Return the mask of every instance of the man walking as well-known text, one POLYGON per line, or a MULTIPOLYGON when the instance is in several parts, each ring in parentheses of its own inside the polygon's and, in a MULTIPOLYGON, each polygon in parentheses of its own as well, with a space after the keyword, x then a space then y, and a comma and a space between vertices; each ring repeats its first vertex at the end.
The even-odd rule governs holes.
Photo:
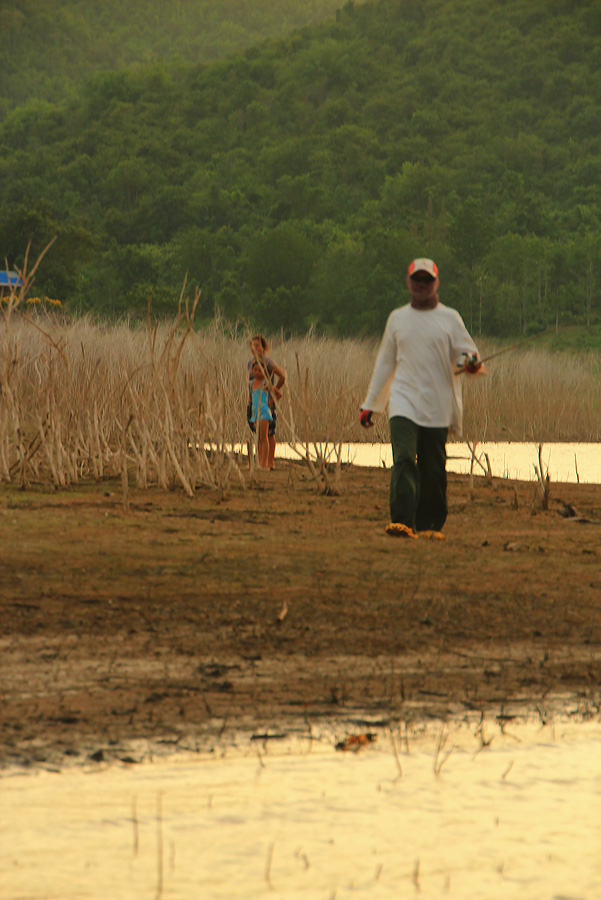
POLYGON ((459 369, 474 375, 482 367, 477 348, 457 311, 441 303, 438 296, 439 279, 437 266, 430 258, 414 259, 408 268, 407 285, 411 298, 410 303, 396 309, 389 316, 367 395, 359 414, 362 427, 372 427, 372 413, 383 412, 388 401, 393 461, 390 484, 390 523, 385 530, 389 535, 414 539, 420 535, 433 539, 443 540, 442 529, 447 517, 446 443, 449 427, 457 436, 461 435, 463 410, 459 369))

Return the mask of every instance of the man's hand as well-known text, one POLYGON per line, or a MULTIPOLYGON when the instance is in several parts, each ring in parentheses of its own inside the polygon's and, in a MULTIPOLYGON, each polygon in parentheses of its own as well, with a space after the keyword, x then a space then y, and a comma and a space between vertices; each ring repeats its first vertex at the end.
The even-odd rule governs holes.
POLYGON ((463 370, 471 374, 475 374, 481 369, 483 364, 476 354, 467 354, 463 366, 463 370))
POLYGON ((373 427, 372 416, 372 412, 373 411, 361 408, 360 413, 360 423, 363 428, 368 428, 373 427))

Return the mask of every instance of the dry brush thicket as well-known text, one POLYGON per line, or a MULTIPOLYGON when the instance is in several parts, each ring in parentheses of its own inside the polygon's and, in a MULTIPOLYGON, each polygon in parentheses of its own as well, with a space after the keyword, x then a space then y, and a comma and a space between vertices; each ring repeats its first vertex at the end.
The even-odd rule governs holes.
MULTIPOLYGON (((251 436, 246 420, 248 388, 249 333, 241 324, 231 329, 218 321, 200 333, 194 330, 191 318, 183 314, 176 323, 150 326, 97 325, 85 317, 66 324, 55 317, 14 317, 0 325, 0 478, 26 486, 32 481, 50 481, 58 488, 89 478, 121 477, 143 487, 154 483, 166 489, 180 485, 191 496, 200 485, 223 490, 231 477, 246 483, 249 463, 240 459, 251 436)), ((300 459, 305 458, 308 439, 345 439, 356 410, 356 388, 345 370, 336 372, 322 360, 329 350, 318 339, 311 338, 277 347, 278 361, 290 374, 279 412, 278 437, 296 443, 300 459), (315 372, 303 361, 307 347, 320 362, 315 372)), ((317 481, 328 479, 325 457, 320 468, 306 458, 317 481)), ((350 350, 341 344, 338 353, 347 357, 350 350)))
MULTIPOLYGON (((554 352, 542 347, 526 346, 497 357, 489 363, 487 376, 472 378, 464 376, 464 434, 467 439, 480 441, 585 442, 601 442, 601 355, 595 351, 579 353, 554 352)), ((482 356, 494 353, 497 348, 481 343, 482 356)))
MULTIPOLYGON (((223 492, 230 478, 248 484, 253 472, 241 452, 251 437, 246 421, 247 379, 250 334, 244 324, 228 326, 218 320, 202 331, 195 330, 192 318, 184 313, 172 325, 99 325, 84 317, 67 323, 53 317, 6 317, 0 332, 0 479, 26 486, 32 482, 51 482, 58 488, 92 478, 121 477, 125 491, 128 484, 183 488, 191 497, 201 485, 223 492)), ((576 357, 535 348, 506 354, 491 362, 489 375, 465 380, 465 438, 472 440, 599 440, 599 359, 595 353, 576 357)), ((388 440, 386 417, 378 416, 376 426, 368 435, 359 428, 356 415, 366 392, 378 345, 370 340, 335 340, 311 334, 288 341, 276 336, 268 353, 287 371, 287 382, 278 409, 278 440, 293 443, 322 488, 330 490, 342 441, 388 440), (308 458, 308 443, 317 444, 317 461, 308 458)), ((494 352, 495 347, 483 346, 482 353, 494 352)))

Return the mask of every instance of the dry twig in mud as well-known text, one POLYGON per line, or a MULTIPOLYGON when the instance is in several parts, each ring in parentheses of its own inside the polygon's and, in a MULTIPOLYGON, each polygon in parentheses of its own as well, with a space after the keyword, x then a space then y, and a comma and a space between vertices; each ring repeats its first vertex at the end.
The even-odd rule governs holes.
POLYGON ((127 456, 126 452, 127 440, 127 434, 133 420, 133 416, 131 414, 122 434, 121 449, 121 475, 122 497, 123 508, 125 512, 128 512, 130 507, 129 500, 129 483, 127 465, 127 456))
POLYGON ((421 889, 419 882, 420 866, 420 862, 419 857, 416 861, 412 878, 414 884, 417 892, 419 893, 421 889))
POLYGON ((277 625, 282 625, 287 615, 288 611, 288 605, 285 599, 280 610, 276 616, 276 621, 275 619, 277 625))
POLYGON ((479 466, 483 473, 487 484, 491 484, 493 479, 489 455, 485 452, 479 456, 476 451, 478 445, 478 441, 465 441, 470 453, 470 470, 469 474, 470 480, 470 490, 473 495, 474 485, 474 469, 475 465, 479 466), (484 457, 485 463, 481 462, 484 457))
POLYGON ((273 857, 275 842, 271 842, 268 848, 266 860, 265 875, 265 880, 271 888, 271 868, 273 857))
POLYGON ((501 777, 502 780, 505 780, 507 776, 511 770, 514 764, 514 763, 513 759, 509 764, 505 771, 503 773, 501 777))
POLYGON ((157 829, 157 885, 156 900, 160 900, 162 896, 164 883, 163 838, 163 820, 162 793, 158 791, 157 798, 157 815, 156 819, 157 829))
POLYGON ((132 811, 131 820, 133 828, 133 855, 137 857, 139 850, 139 825, 137 809, 137 796, 132 797, 132 811))
POLYGON ((389 727, 389 734, 391 741, 392 747, 399 774, 398 778, 401 778, 403 774, 399 755, 394 734, 391 727, 389 727))
POLYGON ((480 738, 480 746, 477 751, 475 755, 477 755, 483 750, 489 747, 493 741, 493 737, 489 738, 486 738, 484 728, 484 713, 481 713, 480 721, 478 727, 473 735, 480 738))
POLYGON ((542 508, 547 511, 549 507, 550 491, 550 477, 548 467, 543 467, 542 456, 542 444, 539 444, 538 449, 538 466, 534 463, 534 469, 537 476, 539 486, 541 494, 541 498, 542 508))
POLYGON ((444 721, 442 725, 433 768, 435 776, 439 775, 444 764, 453 752, 454 747, 451 747, 444 755, 442 759, 440 757, 442 752, 445 748, 448 736, 445 732, 446 724, 444 721))

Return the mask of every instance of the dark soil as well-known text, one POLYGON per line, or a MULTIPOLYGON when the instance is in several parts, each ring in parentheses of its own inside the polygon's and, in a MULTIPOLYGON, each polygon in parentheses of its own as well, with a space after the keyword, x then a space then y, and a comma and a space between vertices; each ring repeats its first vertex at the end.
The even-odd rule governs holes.
POLYGON ((309 472, 297 463, 281 463, 277 472, 261 474, 253 490, 234 485, 222 504, 208 489, 189 499, 180 492, 140 491, 131 493, 126 511, 118 484, 87 485, 59 492, 34 486, 24 493, 8 485, 0 486, 0 765, 63 765, 73 761, 140 758, 140 746, 203 747, 227 734, 286 734, 334 719, 355 727, 486 712, 505 717, 535 709, 543 717, 557 708, 583 717, 598 712, 601 696, 601 486, 552 484, 549 509, 543 511, 537 485, 497 480, 490 484, 450 475, 446 542, 397 540, 386 535, 388 474, 384 469, 343 468, 337 497, 319 494, 309 472))

